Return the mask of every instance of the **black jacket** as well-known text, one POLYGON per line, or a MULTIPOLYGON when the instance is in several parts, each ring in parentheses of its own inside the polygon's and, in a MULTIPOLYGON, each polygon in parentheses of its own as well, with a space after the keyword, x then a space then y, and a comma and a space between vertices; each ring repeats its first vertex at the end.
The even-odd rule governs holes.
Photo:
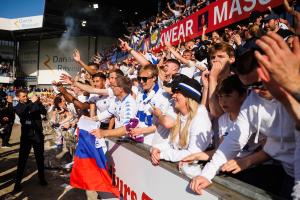
POLYGON ((0 108, 0 123, 1 125, 10 124, 14 123, 15 117, 14 109, 13 108, 12 103, 7 103, 7 104, 4 108, 0 108), (6 117, 10 120, 7 121, 4 121, 3 118, 6 117))
POLYGON ((22 135, 26 136, 33 136, 38 135, 36 136, 41 136, 43 135, 43 131, 42 120, 41 115, 45 115, 48 113, 47 112, 44 106, 38 101, 34 103, 33 104, 30 100, 26 103, 21 103, 19 102, 15 107, 15 111, 19 117, 22 127, 21 129, 22 135))

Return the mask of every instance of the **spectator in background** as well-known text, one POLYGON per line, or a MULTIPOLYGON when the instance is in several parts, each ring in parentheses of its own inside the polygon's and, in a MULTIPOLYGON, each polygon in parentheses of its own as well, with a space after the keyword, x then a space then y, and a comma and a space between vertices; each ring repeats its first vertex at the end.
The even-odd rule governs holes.
POLYGON ((174 9, 173 10, 170 6, 170 4, 168 1, 167 6, 169 10, 169 11, 173 13, 175 19, 176 19, 182 16, 182 12, 180 8, 174 9))
POLYGON ((196 64, 194 60, 192 60, 193 51, 187 49, 184 51, 182 56, 169 44, 171 43, 166 43, 166 46, 171 53, 180 61, 181 61, 182 65, 180 67, 179 73, 183 74, 189 77, 190 78, 192 78, 196 70, 196 64))
POLYGON ((278 34, 283 38, 285 39, 289 36, 293 34, 294 33, 287 29, 284 29, 280 28, 279 23, 279 16, 275 14, 268 14, 263 20, 265 27, 264 27, 266 31, 270 31, 274 32, 278 34))
POLYGON ((12 104, 12 98, 7 96, 6 92, 0 91, 0 133, 2 140, 2 148, 7 148, 12 146, 9 143, 10 138, 13 124, 14 124, 15 115, 14 110, 12 104))
POLYGON ((260 27, 261 25, 261 20, 263 19, 262 14, 261 12, 257 11, 252 11, 250 14, 249 20, 250 26, 251 24, 256 25, 260 27))

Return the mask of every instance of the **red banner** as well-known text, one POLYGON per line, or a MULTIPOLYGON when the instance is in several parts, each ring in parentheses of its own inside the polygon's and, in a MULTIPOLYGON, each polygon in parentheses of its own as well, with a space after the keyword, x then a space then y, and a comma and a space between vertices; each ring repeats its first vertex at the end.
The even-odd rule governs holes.
POLYGON ((166 41, 170 41, 172 45, 177 45, 179 42, 179 40, 184 41, 188 41, 194 38, 201 36, 203 27, 204 25, 208 26, 206 32, 208 33, 245 19, 249 17, 252 11, 260 11, 262 12, 266 10, 268 6, 273 7, 280 6, 283 2, 283 0, 218 0, 193 14, 161 31, 160 34, 160 41, 156 47, 155 50, 161 49, 166 41))

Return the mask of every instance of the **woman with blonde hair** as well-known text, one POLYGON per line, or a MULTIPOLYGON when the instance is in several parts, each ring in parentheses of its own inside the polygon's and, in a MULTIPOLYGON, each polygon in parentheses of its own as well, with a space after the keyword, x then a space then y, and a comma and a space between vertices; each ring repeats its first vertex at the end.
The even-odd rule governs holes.
POLYGON ((182 80, 178 81, 172 83, 172 90, 174 102, 174 107, 177 112, 177 118, 172 120, 173 114, 168 112, 165 114, 160 115, 159 121, 164 125, 164 123, 171 127, 170 135, 165 143, 154 145, 151 149, 151 160, 154 165, 158 165, 160 159, 162 159, 173 162, 177 162, 193 152, 201 151, 205 151, 211 142, 212 138, 211 123, 206 107, 204 105, 200 105, 201 99, 201 85, 195 80, 187 77, 183 77, 182 80), (170 126, 170 121, 172 121, 172 126, 170 126))

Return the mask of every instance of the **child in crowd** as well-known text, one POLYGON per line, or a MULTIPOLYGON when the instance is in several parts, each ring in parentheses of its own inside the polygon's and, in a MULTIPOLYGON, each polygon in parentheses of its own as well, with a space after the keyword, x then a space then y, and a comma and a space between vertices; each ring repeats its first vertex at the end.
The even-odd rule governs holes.
MULTIPOLYGON (((246 96, 246 89, 243 85, 239 79, 237 75, 232 75, 221 82, 221 83, 217 89, 217 94, 220 106, 225 113, 219 117, 218 122, 219 129, 218 134, 216 138, 215 144, 218 146, 228 134, 228 130, 232 128, 235 122, 240 111, 241 106, 246 96)), ((259 142, 254 144, 254 134, 247 144, 239 153, 236 158, 239 158, 238 162, 242 162, 246 160, 240 158, 244 158, 247 159, 247 156, 253 153, 258 150, 265 141, 265 137, 260 133, 259 142)), ((183 159, 179 164, 180 169, 185 163, 189 163, 200 160, 205 161, 210 160, 214 153, 216 149, 203 152, 199 152, 190 155, 183 159)), ((231 164, 235 162, 231 160, 224 164, 221 170, 234 173, 234 174, 240 171, 236 165, 231 164)))

